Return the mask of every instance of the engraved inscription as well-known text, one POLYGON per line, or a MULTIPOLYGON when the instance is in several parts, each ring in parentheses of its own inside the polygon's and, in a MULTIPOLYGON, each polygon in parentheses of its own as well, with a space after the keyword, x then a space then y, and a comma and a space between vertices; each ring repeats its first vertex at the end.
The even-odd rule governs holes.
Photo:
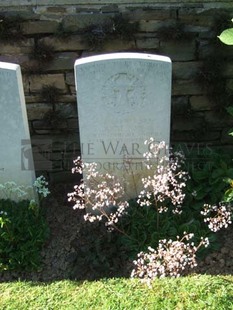
POLYGON ((119 74, 112 75, 104 84, 102 91, 102 99, 105 104, 110 107, 121 107, 126 105, 133 107, 140 107, 144 106, 145 102, 145 88, 142 82, 138 78, 133 75, 125 73, 117 73, 119 74))

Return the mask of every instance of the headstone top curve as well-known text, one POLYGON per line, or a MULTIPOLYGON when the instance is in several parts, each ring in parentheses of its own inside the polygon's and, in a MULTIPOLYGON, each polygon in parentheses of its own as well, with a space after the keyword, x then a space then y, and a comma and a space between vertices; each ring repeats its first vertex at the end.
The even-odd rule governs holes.
POLYGON ((0 67, 1 69, 16 70, 20 68, 21 67, 17 64, 10 63, 6 62, 0 62, 0 67))
POLYGON ((135 53, 129 52, 127 53, 116 53, 104 54, 86 57, 78 59, 75 62, 75 66, 83 64, 101 61, 126 59, 128 60, 132 59, 136 60, 151 60, 164 62, 171 63, 171 59, 169 57, 165 56, 143 53, 135 53))

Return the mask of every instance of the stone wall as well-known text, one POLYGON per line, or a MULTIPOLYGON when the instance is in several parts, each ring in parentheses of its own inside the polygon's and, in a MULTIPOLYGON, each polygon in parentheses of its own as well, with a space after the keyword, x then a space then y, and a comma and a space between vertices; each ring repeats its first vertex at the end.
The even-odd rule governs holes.
POLYGON ((124 51, 154 53, 169 56, 173 62, 172 121, 171 140, 173 144, 185 143, 187 148, 202 145, 211 147, 219 146, 231 149, 232 139, 226 134, 233 123, 225 108, 232 103, 233 94, 233 49, 222 45, 215 37, 228 26, 233 14, 232 1, 160 1, 121 0, 117 1, 40 0, 1 0, 0 9, 1 20, 0 25, 0 61, 6 61, 20 64, 22 69, 28 116, 33 144, 37 170, 46 170, 51 180, 62 180, 71 173, 72 159, 76 157, 80 151, 78 133, 78 127, 73 65, 77 58, 97 54, 124 51), (47 157, 47 163, 42 161, 47 157))

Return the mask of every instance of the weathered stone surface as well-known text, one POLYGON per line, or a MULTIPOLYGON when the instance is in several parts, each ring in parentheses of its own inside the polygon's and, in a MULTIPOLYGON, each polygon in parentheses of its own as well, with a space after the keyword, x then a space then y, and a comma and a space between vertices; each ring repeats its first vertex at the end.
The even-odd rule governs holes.
POLYGON ((38 103, 40 104, 28 104, 27 107, 27 111, 28 119, 31 120, 40 119, 44 118, 45 114, 49 111, 51 111, 51 106, 48 104, 44 104, 38 103))
MULTIPOLYGON (((197 128, 196 130, 184 131, 176 130, 172 131, 171 138, 172 143, 176 143, 177 146, 177 142, 181 142, 185 143, 189 142, 193 142, 190 147, 190 150, 191 152, 195 145, 194 143, 200 143, 207 142, 205 143, 216 141, 216 142, 219 141, 221 133, 220 131, 198 130, 202 128, 197 128)), ((208 148, 208 143, 207 146, 208 148)))
POLYGON ((196 130, 202 128, 203 124, 203 118, 199 117, 181 116, 175 116, 177 117, 173 118, 172 127, 172 131, 176 131, 174 130, 181 131, 187 131, 196 130))
POLYGON ((119 6, 118 8, 117 4, 111 4, 113 5, 109 4, 111 5, 106 5, 102 7, 101 7, 100 11, 103 13, 118 13, 119 11, 119 6))
POLYGON ((196 111, 200 111, 211 110, 213 108, 213 104, 208 96, 191 96, 190 99, 190 103, 192 110, 196 111))
MULTIPOLYGON (((101 6, 88 7, 86 6, 82 6, 78 7, 73 7, 73 10, 68 12, 73 15, 77 13, 80 14, 98 14, 102 13, 101 8, 101 6)), ((70 6, 69 8, 71 8, 70 6)))
POLYGON ((74 86, 75 84, 75 80, 74 73, 72 72, 68 72, 70 73, 66 73, 65 76, 65 80, 66 84, 74 86))
MULTIPOLYGON (((60 104, 73 103, 76 96, 73 73, 73 63, 82 53, 82 57, 117 51, 132 51, 136 50, 134 40, 125 42, 117 39, 112 39, 107 42, 102 50, 93 50, 87 46, 87 42, 82 42, 79 38, 86 34, 74 35, 67 41, 59 42, 53 35, 62 19, 72 16, 67 22, 67 26, 72 25, 72 18, 74 22, 73 31, 80 30, 79 26, 84 24, 91 25, 105 24, 105 20, 119 12, 131 22, 139 22, 139 32, 134 35, 145 46, 139 48, 143 51, 150 49, 150 53, 158 53, 158 47, 154 48, 154 44, 149 43, 146 47, 144 42, 159 35, 160 28, 167 27, 177 19, 184 24, 184 30, 194 35, 196 39, 195 52, 195 58, 191 59, 192 55, 191 46, 186 46, 186 42, 178 41, 174 43, 175 47, 168 47, 172 50, 170 54, 173 59, 173 73, 174 83, 173 114, 178 115, 191 111, 204 113, 212 110, 212 105, 206 95, 209 90, 196 85, 195 76, 199 66, 197 59, 205 61, 214 50, 211 39, 216 39, 216 32, 211 30, 214 20, 221 12, 218 8, 226 8, 230 15, 232 12, 232 2, 214 1, 205 2, 190 1, 182 2, 174 1, 170 2, 163 0, 159 2, 150 0, 145 2, 137 0, 133 1, 121 0, 117 1, 103 0, 90 0, 96 4, 90 6, 88 1, 82 0, 24 0, 20 1, 14 0, 1 0, 0 5, 0 12, 9 17, 19 15, 26 19, 23 27, 31 25, 32 29, 27 29, 28 38, 19 43, 11 44, 0 44, 1 55, 0 60, 20 64, 22 69, 33 62, 28 60, 28 54, 35 41, 43 39, 49 44, 54 46, 57 53, 54 62, 44 65, 43 72, 51 74, 64 74, 66 89, 63 82, 64 95, 59 100, 60 104), (60 52, 72 52, 78 51, 71 62, 68 55, 62 58, 60 52), (11 2, 15 2, 14 6, 9 6, 11 2), (80 23, 76 21, 81 16, 80 23), (2 6, 4 1, 7 6, 2 6)), ((223 51, 224 63, 221 76, 229 80, 226 86, 233 90, 233 66, 231 61, 233 53, 232 47, 218 44, 223 51)), ((37 85, 29 97, 30 84, 26 83, 27 96, 26 100, 28 104, 39 104, 41 100, 39 96, 39 80, 37 85)), ((189 139, 192 131, 188 131, 187 137, 185 131, 177 131, 179 135, 189 139)), ((169 44, 174 44, 161 38, 161 50, 169 44)), ((214 132, 220 132, 225 125, 215 127, 214 132)), ((213 128, 210 123, 210 133, 213 128)), ((36 71, 30 71, 31 75, 36 71)), ((213 141, 210 134, 209 139, 213 141)), ((42 73, 38 71, 39 76, 42 73)))
POLYGON ((78 129, 79 128, 78 123, 78 118, 71 118, 67 120, 68 122, 68 127, 74 129, 78 129))
POLYGON ((136 8, 136 9, 132 7, 133 8, 128 8, 130 12, 126 12, 125 15, 127 17, 131 20, 139 21, 144 20, 144 21, 159 20, 167 20, 171 18, 175 18, 176 16, 176 12, 172 8, 168 9, 164 8, 165 9, 154 8, 150 7, 150 8, 143 7, 139 8, 136 8))
POLYGON ((62 97, 61 95, 60 102, 63 103, 76 103, 76 96, 74 95, 63 95, 62 97))
POLYGON ((59 134, 47 135, 43 137, 37 135, 36 138, 50 140, 50 141, 52 145, 52 151, 55 152, 59 151, 63 153, 68 151, 70 152, 71 150, 75 149, 74 145, 78 146, 77 145, 78 142, 77 135, 69 134, 70 133, 67 133, 63 134, 59 134), (73 144, 73 149, 71 147, 73 144))
POLYGON ((150 21, 146 20, 147 21, 143 20, 140 20, 139 23, 139 31, 144 32, 152 32, 157 31, 161 26, 161 22, 163 25, 163 22, 155 20, 154 22, 154 20, 150 21))
POLYGON ((52 169, 53 173, 56 172, 63 172, 64 168, 63 160, 57 160, 55 161, 56 160, 52 161, 52 169))
MULTIPOLYGON (((38 95, 30 95, 27 93, 25 93, 25 98, 26 104, 37 103, 41 102, 40 101, 40 96, 38 95)), ((27 88, 26 86, 26 90, 28 90, 27 88)))
POLYGON ((40 130, 47 129, 53 132, 58 131, 59 133, 61 129, 66 129, 67 127, 67 125, 65 117, 59 117, 59 119, 57 119, 57 113, 56 115, 57 109, 55 112, 51 112, 50 114, 53 118, 51 122, 45 117, 45 119, 41 120, 34 120, 33 123, 33 128, 36 130, 40 130))
POLYGON ((65 7, 57 6, 52 6, 54 7, 48 6, 50 7, 46 7, 47 12, 51 13, 62 14, 67 12, 67 9, 65 7))
POLYGON ((48 33, 53 33, 57 31, 58 26, 58 22, 54 21, 50 21, 48 20, 46 21, 28 21, 22 24, 22 29, 24 34, 28 35, 48 33))
POLYGON ((204 91, 201 85, 195 81, 193 80, 174 80, 173 83, 172 90, 172 94, 175 95, 201 95, 205 92, 204 91))
POLYGON ((173 62, 174 61, 188 61, 195 60, 195 57, 196 45, 194 40, 190 41, 182 41, 178 42, 166 41, 162 41, 160 45, 160 50, 159 48, 160 53, 171 58, 173 62))
POLYGON ((32 38, 30 39, 26 39, 21 42, 5 43, 0 43, 0 50, 1 54, 25 54, 29 53, 34 44, 34 40, 32 38))
POLYGON ((107 23, 110 22, 110 18, 114 16, 110 14, 74 14, 76 15, 71 15, 64 17, 63 22, 63 24, 65 29, 71 31, 75 31, 79 30, 84 29, 92 25, 102 25, 107 23))
POLYGON ((59 121, 55 126, 51 123, 49 123, 46 119, 42 119, 40 120, 36 120, 32 121, 32 125, 33 131, 35 134, 43 135, 48 134, 59 133, 67 129, 67 125, 65 121, 59 121))
POLYGON ((233 50, 233 46, 231 45, 229 45, 221 44, 221 57, 226 58, 224 59, 228 59, 228 61, 231 61, 232 60, 233 50))
POLYGON ((72 103, 68 103, 70 102, 66 103, 57 103, 56 106, 57 111, 60 111, 62 116, 66 118, 73 118, 77 117, 77 108, 76 104, 72 103))
MULTIPOLYGON (((1 184, 8 182, 15 182, 19 186, 24 186, 26 191, 28 186, 32 187, 35 180, 34 164, 32 154, 30 137, 28 125, 21 73, 20 66, 15 64, 0 62, 0 112, 1 116, 0 129, 0 138, 2 145, 0 149, 0 174, 1 184)), ((18 201, 21 197, 15 196, 13 191, 8 193, 10 197, 6 197, 4 191, 0 192, 1 199, 5 199, 7 198, 18 201)), ((35 195, 33 190, 27 192, 27 195, 22 199, 36 199, 35 195)))
POLYGON ((58 151, 59 152, 52 152, 51 155, 50 159, 53 161, 62 160, 63 160, 63 153, 58 151))
POLYGON ((136 48, 135 43, 133 40, 128 40, 114 39, 114 38, 110 41, 108 41, 102 45, 104 46, 101 49, 102 52, 113 52, 124 51, 134 49, 136 48))
POLYGON ((149 54, 129 53, 116 53, 81 59, 76 62, 75 67, 80 134, 80 138, 82 145, 82 159, 87 162, 98 162, 100 172, 105 173, 112 173, 125 180, 126 198, 132 198, 136 196, 135 188, 141 189, 140 180, 142 176, 148 175, 148 171, 143 168, 142 163, 143 154, 147 148, 143 142, 152 136, 158 141, 170 142, 170 117, 171 63, 169 58, 149 54), (134 177, 128 173, 125 165, 125 156, 129 157, 131 162, 131 168, 134 172, 134 177), (109 148, 110 143, 116 150, 109 148))
POLYGON ((206 11, 205 14, 197 14, 197 12, 191 11, 191 12, 184 8, 183 10, 182 7, 179 11, 179 18, 181 22, 186 24, 189 25, 205 27, 212 27, 214 22, 215 15, 214 12, 209 12, 208 16, 206 11))
MULTIPOLYGON (((73 139, 67 139, 65 145, 65 152, 72 153, 77 157, 80 152, 81 148, 80 145, 80 141, 77 135, 78 134, 74 135, 73 134, 73 139)), ((78 122, 77 123, 78 125, 78 122)))
MULTIPOLYGON (((59 101, 61 104, 66 103, 76 103, 76 96, 74 95, 61 94, 60 99, 59 97, 59 101)), ((34 103, 40 103, 41 101, 40 95, 38 94, 26 94, 25 99, 27 104, 34 103)))
POLYGON ((54 50, 57 51, 61 52, 66 51, 74 51, 88 49, 89 47, 87 42, 82 35, 73 35, 64 39, 53 37, 46 37, 40 40, 39 41, 39 42, 43 42, 48 45, 53 46, 54 50))
POLYGON ((191 34, 192 32, 192 34, 196 34, 200 35, 202 33, 206 33, 210 32, 212 28, 211 27, 197 26, 191 25, 187 25, 185 26, 184 27, 184 31, 191 34))
POLYGON ((173 117, 175 115, 181 114, 183 115, 188 113, 190 108, 189 107, 189 103, 188 96, 173 96, 172 99, 172 113, 173 117))
MULTIPOLYGON (((90 4, 114 4, 112 3, 121 4, 129 4, 129 0, 100 0, 102 1, 96 0, 87 0, 89 1, 83 0, 39 0, 41 1, 35 0, 21 0, 21 4, 24 5, 32 6, 39 5, 37 6, 49 5, 53 5, 57 6, 64 5, 74 5, 81 4, 85 5, 90 4)), ((4 6, 10 5, 13 6, 18 6, 18 0, 1 0, 1 5, 4 6)), ((146 5, 153 4, 156 2, 153 0, 134 0, 133 4, 142 4, 146 5)), ((195 5, 196 0, 190 0, 192 1, 185 0, 181 0, 183 1, 179 1, 179 4, 187 4, 194 3, 195 5)), ((218 0, 219 3, 227 3, 231 4, 231 0, 218 0)), ((160 0, 159 3, 167 3, 167 0, 160 0)), ((203 0, 202 3, 208 3, 211 1, 209 0, 203 0)), ((177 3, 177 0, 170 0, 171 3, 177 3)), ((214 3, 216 2, 215 0, 214 3)))
POLYGON ((200 40, 199 45, 198 51, 198 55, 199 59, 204 59, 208 58, 208 56, 214 53, 215 49, 213 45, 211 44, 210 44, 209 40, 200 40))
POLYGON ((218 54, 220 54, 222 59, 224 58, 227 59, 228 57, 228 61, 230 61, 232 57, 233 51, 233 46, 231 45, 225 45, 220 43, 217 47, 213 43, 212 45, 211 40, 200 40, 199 51, 199 58, 202 59, 207 58, 211 55, 215 56, 217 52, 221 52, 218 54))
POLYGON ((4 16, 9 17, 19 17, 23 19, 24 21, 32 19, 35 20, 39 20, 39 16, 36 15, 32 7, 20 6, 16 7, 18 8, 6 6, 8 7, 2 7, 0 2, 0 10, 1 14, 4 14, 4 16))
POLYGON ((69 86, 69 90, 72 95, 76 95, 76 91, 75 86, 69 86))
MULTIPOLYGON (((66 103, 76 103, 76 96, 74 95, 61 94, 60 99, 59 97, 59 101, 61 104, 66 103)), ((27 94, 25 97, 26 102, 27 104, 34 103, 40 103, 41 101, 40 95, 38 94, 27 94)))
POLYGON ((139 23, 139 30, 143 32, 154 32, 159 31, 159 29, 166 26, 167 27, 169 25, 167 19, 166 21, 156 20, 140 20, 139 23))
POLYGON ((233 80, 233 62, 229 61, 229 62, 225 64, 223 69, 222 71, 222 75, 223 77, 232 78, 233 80))
POLYGON ((217 127, 219 128, 223 128, 227 126, 232 126, 232 117, 226 113, 220 113, 213 111, 207 111, 209 112, 205 112, 205 119, 208 124, 213 128, 217 127))
POLYGON ((216 32, 214 31, 206 31, 208 32, 202 31, 204 32, 199 33, 198 37, 200 38, 198 39, 206 39, 204 40, 209 39, 215 39, 216 37, 216 32))
POLYGON ((50 180, 51 184, 56 183, 62 183, 64 184, 66 182, 76 182, 77 180, 77 176, 76 176, 69 171, 62 171, 58 172, 51 172, 50 175, 50 180))
POLYGON ((152 37, 150 38, 142 39, 140 38, 136 39, 136 44, 137 48, 142 49, 158 49, 159 47, 159 39, 157 38, 152 37))
POLYGON ((26 93, 35 93, 40 91, 43 86, 53 85, 60 89, 63 93, 64 92, 66 91, 66 87, 63 74, 49 74, 45 75, 41 75, 29 76, 25 76, 23 80, 24 80, 24 88, 26 93))
POLYGON ((61 53, 57 54, 55 59, 50 63, 44 67, 44 71, 58 71, 69 70, 73 70, 74 64, 76 59, 78 59, 80 55, 80 53, 76 52, 63 52, 65 53, 61 53))
POLYGON ((194 79, 197 75, 204 63, 195 61, 191 61, 189 62, 174 62, 173 65, 173 78, 176 79, 186 80, 189 79, 194 79))
POLYGON ((13 55, 14 54, 10 55, 0 55, 0 61, 4 62, 8 62, 21 65, 21 67, 25 66, 23 65, 29 62, 29 57, 26 55, 21 54, 17 55, 13 55))
POLYGON ((80 58, 88 57, 102 54, 102 52, 100 51, 88 50, 90 51, 83 51, 80 58))

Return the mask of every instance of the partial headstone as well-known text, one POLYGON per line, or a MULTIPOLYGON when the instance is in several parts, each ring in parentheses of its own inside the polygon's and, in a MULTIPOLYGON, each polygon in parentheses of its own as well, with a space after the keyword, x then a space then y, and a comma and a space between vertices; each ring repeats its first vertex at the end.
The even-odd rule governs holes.
POLYGON ((141 189, 141 178, 148 173, 143 164, 143 155, 149 148, 143 143, 151 137, 155 138, 157 142, 164 141, 169 145, 170 137, 171 82, 171 60, 166 57, 155 55, 135 53, 115 53, 78 59, 75 64, 75 71, 79 124, 82 158, 84 162, 96 162, 100 171, 117 175, 125 179, 127 198, 135 198, 141 189))
MULTIPOLYGON (((33 161, 29 130, 28 125, 25 101, 20 66, 15 64, 0 62, 0 139, 1 143, 0 152, 0 184, 8 182, 15 182, 17 185, 31 188, 35 180, 34 162, 33 161)), ((25 198, 35 199, 34 193, 30 190, 25 198)), ((0 191, 0 198, 4 198, 2 191, 0 191)), ((13 194, 12 199, 17 199, 13 194)))

